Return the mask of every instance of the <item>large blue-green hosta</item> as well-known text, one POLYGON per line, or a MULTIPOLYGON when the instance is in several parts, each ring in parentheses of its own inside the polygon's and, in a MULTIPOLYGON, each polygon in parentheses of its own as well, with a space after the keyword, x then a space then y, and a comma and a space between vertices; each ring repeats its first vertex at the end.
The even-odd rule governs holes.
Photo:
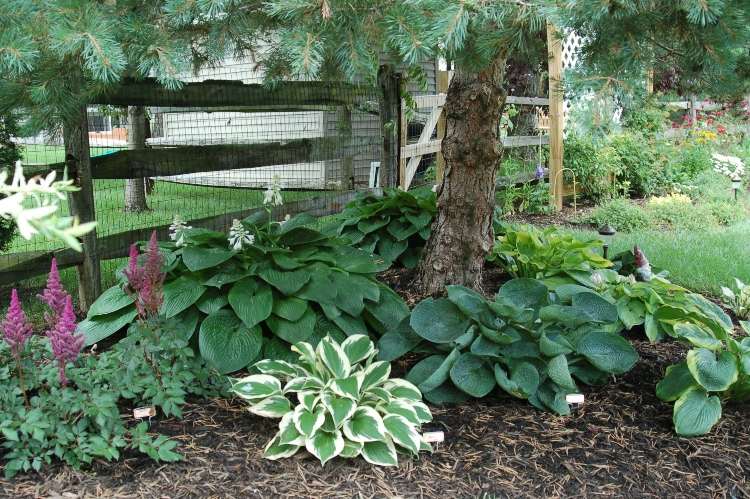
MULTIPOLYGON (((182 325, 182 334, 193 341, 204 358, 220 372, 227 373, 239 370, 262 358, 294 358, 289 349, 290 344, 305 341, 315 344, 327 334, 342 340, 347 336, 366 333, 381 334, 408 315, 408 308, 397 294, 373 277, 388 265, 365 251, 348 246, 343 240, 327 236, 308 226, 315 220, 305 214, 282 223, 269 223, 257 216, 243 221, 244 228, 255 236, 255 241, 239 250, 230 249, 226 234, 202 229, 184 230, 179 247, 171 242, 161 244, 167 272, 162 313, 168 318, 176 318, 182 325)), ((87 318, 80 326, 90 345, 107 338, 134 320, 136 313, 132 297, 125 292, 122 283, 107 290, 90 308, 87 318)))

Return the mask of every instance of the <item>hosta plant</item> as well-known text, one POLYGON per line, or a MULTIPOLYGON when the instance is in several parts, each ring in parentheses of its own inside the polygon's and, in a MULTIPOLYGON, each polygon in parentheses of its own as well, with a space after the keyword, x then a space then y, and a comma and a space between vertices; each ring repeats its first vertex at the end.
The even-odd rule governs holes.
POLYGON ((296 343, 292 348, 299 356, 297 361, 263 360, 254 365, 260 373, 237 379, 233 385, 233 392, 248 402, 250 412, 265 417, 280 418, 279 430, 265 448, 265 458, 278 459, 292 456, 303 447, 323 464, 336 457, 354 458, 361 455, 365 460, 375 465, 390 466, 397 464, 397 449, 415 455, 421 450, 431 450, 420 434, 420 425, 433 419, 429 410, 422 400, 421 392, 412 384, 402 379, 389 378, 390 366, 388 362, 374 360, 377 353, 371 340, 365 335, 352 335, 340 344, 330 337, 323 338, 316 348, 305 342, 296 343))
POLYGON ((591 290, 585 289, 566 297, 566 304, 559 295, 551 293, 543 282, 525 277, 509 281, 502 286, 494 299, 487 299, 472 290, 459 286, 447 286, 448 298, 427 299, 418 304, 413 311, 410 319, 380 338, 381 359, 394 359, 409 351, 415 350, 429 355, 411 369, 407 376, 424 394, 425 398, 434 403, 457 403, 472 397, 484 397, 499 388, 516 397, 526 399, 537 408, 563 414, 570 413, 565 395, 579 391, 578 384, 602 384, 613 374, 626 373, 637 361, 638 355, 630 344, 617 333, 620 328, 616 307, 591 290))
POLYGON ((335 233, 349 239, 354 245, 367 251, 378 255, 388 262, 397 262, 408 268, 414 268, 418 262, 421 251, 430 235, 432 222, 436 212, 436 195, 431 191, 406 192, 398 189, 385 189, 382 196, 366 194, 349 203, 342 213, 340 219, 331 230, 335 233))
MULTIPOLYGON (((349 335, 368 333, 382 334, 392 324, 400 322, 408 313, 408 308, 398 294, 376 281, 374 275, 389 266, 365 251, 350 247, 345 240, 327 236, 307 226, 315 220, 308 215, 299 215, 281 223, 269 222, 267 213, 262 213, 235 223, 229 235, 204 229, 181 226, 173 241, 160 243, 165 277, 160 314, 181 323, 185 339, 191 341, 208 363, 222 373, 235 372, 262 358, 291 358, 290 345, 300 341, 315 343, 328 334, 342 339, 349 335)), ((81 327, 90 345, 110 336, 134 320, 138 312, 137 305, 128 290, 127 279, 107 290, 91 307, 81 327)))
MULTIPOLYGON (((750 401, 750 336, 738 340, 728 335, 722 338, 714 338, 710 333, 695 325, 689 324, 677 324, 676 329, 683 330, 679 337, 693 346, 683 361, 667 368, 665 377, 657 385, 657 396, 665 401, 674 402, 673 417, 676 433, 685 436, 697 436, 707 434, 719 420, 722 412, 722 400, 732 400, 738 402, 750 401)), ((750 333, 750 324, 743 323, 747 333, 750 333)))
POLYGON ((730 308, 739 319, 750 319, 750 286, 735 278, 735 290, 722 286, 721 288, 724 302, 726 306, 730 308))
POLYGON ((582 240, 552 227, 542 230, 529 226, 518 228, 507 225, 500 228, 502 232, 487 259, 502 267, 512 276, 544 279, 559 276, 589 274, 594 270, 611 267, 613 263, 601 256, 602 243, 599 239, 582 240))

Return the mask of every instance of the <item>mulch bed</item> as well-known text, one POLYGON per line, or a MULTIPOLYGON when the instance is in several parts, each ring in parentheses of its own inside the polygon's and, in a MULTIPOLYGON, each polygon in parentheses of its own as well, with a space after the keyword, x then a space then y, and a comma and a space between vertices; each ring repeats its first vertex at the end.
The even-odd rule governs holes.
MULTIPOLYGON (((662 378, 666 367, 684 358, 686 347, 676 343, 650 344, 629 333, 642 358, 632 371, 603 387, 582 387, 587 401, 566 418, 535 410, 526 402, 499 394, 454 408, 431 407, 435 420, 422 429, 444 431, 446 439, 432 454, 423 453, 415 460, 403 455, 397 468, 375 468, 361 459, 351 460, 335 459, 323 467, 302 450, 293 458, 276 462, 262 459, 263 447, 275 432, 277 421, 251 415, 240 400, 197 401, 184 407, 184 419, 154 420, 153 429, 179 440, 184 462, 159 464, 132 452, 116 463, 97 462, 90 470, 77 471, 57 463, 38 474, 19 475, 13 480, 0 480, 0 497, 46 497, 167 498, 190 497, 212 498, 259 497, 397 497, 618 496, 637 497, 750 497, 750 413, 745 406, 726 404, 721 421, 708 436, 693 439, 679 438, 673 433, 672 405, 661 402, 655 395, 655 384, 662 378)), ((412 271, 391 270, 380 276, 413 306, 420 298, 409 290, 412 271)), ((506 277, 488 267, 484 277, 484 290, 492 295, 506 277)), ((394 362, 394 375, 404 375, 407 361, 394 362)))

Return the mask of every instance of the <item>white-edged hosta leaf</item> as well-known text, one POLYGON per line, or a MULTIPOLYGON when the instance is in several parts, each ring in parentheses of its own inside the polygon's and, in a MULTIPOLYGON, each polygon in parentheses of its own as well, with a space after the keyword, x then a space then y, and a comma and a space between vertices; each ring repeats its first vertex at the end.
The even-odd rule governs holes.
POLYGON ((360 442, 366 442, 381 441, 386 438, 386 430, 381 416, 372 407, 362 406, 357 408, 351 418, 343 424, 344 435, 350 440, 360 442))
POLYGON ((363 379, 362 373, 357 373, 346 378, 333 380, 330 386, 330 389, 339 396, 351 398, 358 401, 363 379))
POLYGON ((402 399, 393 399, 390 403, 384 406, 381 412, 385 415, 395 414, 403 417, 413 424, 420 425, 420 420, 414 407, 412 406, 413 402, 402 399))
POLYGON ((293 418, 295 426, 298 432, 306 437, 309 437, 315 433, 323 424, 325 420, 325 413, 322 407, 319 407, 312 411, 307 410, 304 406, 300 405, 295 408, 293 418))
POLYGON ((283 394, 298 392, 304 390, 307 379, 306 377, 296 377, 289 380, 286 384, 283 389, 283 394))
POLYGON ((373 343, 367 335, 353 335, 348 337, 342 342, 341 346, 350 362, 353 365, 367 358, 375 351, 373 343))
POLYGON ((270 375, 281 376, 292 378, 298 375, 294 366, 287 362, 280 360, 264 359, 254 364, 254 366, 262 373, 270 375))
POLYGON ((391 441, 387 440, 388 441, 375 441, 364 443, 361 453, 362 457, 369 463, 380 466, 397 466, 397 456, 395 447, 391 441))
POLYGON ((373 363, 366 368, 364 372, 364 377, 361 389, 366 392, 370 387, 376 387, 382 385, 389 377, 391 369, 390 362, 379 361, 373 363))
POLYGON ((263 457, 270 460, 276 460, 291 457, 302 447, 299 445, 287 445, 279 443, 279 437, 275 436, 265 447, 263 457))
POLYGON ((360 455, 361 451, 363 447, 363 443, 359 442, 354 442, 349 440, 345 440, 344 447, 340 454, 341 457, 348 458, 355 458, 360 455))
POLYGON ((416 386, 408 381, 398 378, 393 378, 386 382, 382 387, 386 390, 395 398, 402 398, 410 400, 421 401, 422 399, 422 394, 416 386))
POLYGON ((305 442, 305 438, 296 427, 294 423, 294 411, 290 411, 282 417, 281 421, 279 424, 279 432, 277 433, 278 443, 281 445, 287 445, 302 446, 305 442))
POLYGON ((294 344, 291 348, 292 351, 299 353, 301 358, 304 362, 310 366, 314 366, 316 362, 316 357, 314 348, 309 343, 305 342, 299 342, 294 344))
POLYGON ((349 419, 353 414, 357 406, 355 401, 349 398, 343 397, 339 397, 330 393, 325 393, 322 397, 322 401, 333 421, 334 425, 337 429, 341 427, 345 421, 349 419))
POLYGON ((433 420, 433 417, 427 405, 422 402, 412 402, 412 407, 415 411, 417 415, 420 424, 429 422, 433 420))
POLYGON ((320 399, 319 397, 320 393, 316 390, 303 390, 305 391, 300 391, 296 394, 301 405, 302 406, 309 411, 312 412, 320 399))
POLYGON ((413 424, 403 416, 395 414, 389 414, 382 419, 387 432, 391 437, 395 443, 409 450, 414 454, 419 453, 420 443, 420 436, 413 424))
POLYGON ((344 448, 345 442, 339 430, 332 433, 326 432, 321 430, 306 439, 305 446, 310 453, 320 460, 321 465, 325 465, 326 462, 340 454, 344 448))
POLYGON ((420 444, 420 451, 433 452, 433 448, 431 444, 427 442, 424 441, 424 439, 421 439, 420 444))
POLYGON ((344 378, 350 375, 351 365, 347 356, 339 344, 329 337, 322 339, 318 345, 317 350, 318 357, 322 360, 325 365, 335 378, 344 378))
POLYGON ((255 400, 264 398, 275 395, 281 394, 281 384, 279 380, 271 375, 263 374, 256 374, 241 378, 234 383, 232 387, 232 391, 242 398, 249 400, 255 400))
POLYGON ((278 418, 282 417, 291 410, 291 406, 289 400, 282 395, 275 395, 261 400, 253 404, 249 407, 249 411, 255 414, 263 417, 278 418))
POLYGON ((388 403, 394 398, 388 391, 381 387, 372 387, 367 391, 367 395, 375 399, 388 403))

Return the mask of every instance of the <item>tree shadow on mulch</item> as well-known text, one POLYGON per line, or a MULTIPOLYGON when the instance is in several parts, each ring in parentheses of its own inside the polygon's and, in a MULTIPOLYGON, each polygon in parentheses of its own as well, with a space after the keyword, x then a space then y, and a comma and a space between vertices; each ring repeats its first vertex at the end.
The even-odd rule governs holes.
POLYGON ((177 464, 158 464, 134 454, 117 463, 97 463, 91 470, 79 472, 57 464, 38 474, 21 475, 12 480, 0 481, 0 497, 105 497, 110 498, 159 497, 418 497, 569 496, 750 497, 747 473, 750 468, 750 416, 745 408, 727 405, 721 421, 707 437, 692 439, 677 438, 672 430, 671 405, 660 402, 654 395, 654 386, 666 367, 684 355, 684 346, 672 343, 656 345, 634 340, 642 359, 631 372, 606 386, 586 389, 586 403, 567 418, 537 411, 525 402, 500 396, 452 408, 433 408, 435 420, 424 429, 445 431, 446 440, 431 454, 421 454, 417 460, 403 455, 397 468, 377 468, 361 460, 335 459, 323 467, 303 451, 293 458, 277 462, 262 459, 262 448, 275 431, 275 421, 250 415, 239 400, 206 401, 186 406, 184 420, 154 421, 154 429, 179 439, 185 459, 177 464))

